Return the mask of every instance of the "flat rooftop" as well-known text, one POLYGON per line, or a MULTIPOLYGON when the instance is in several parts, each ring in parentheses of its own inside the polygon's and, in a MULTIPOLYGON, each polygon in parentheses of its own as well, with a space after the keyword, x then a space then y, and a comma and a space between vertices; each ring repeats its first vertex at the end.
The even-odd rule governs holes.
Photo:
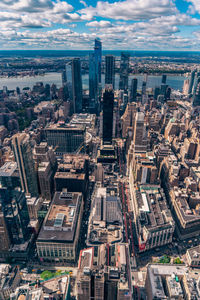
POLYGON ((136 197, 137 203, 141 218, 145 216, 146 223, 145 221, 145 226, 150 229, 150 228, 162 226, 169 224, 169 222, 173 220, 171 214, 170 210, 168 209, 166 200, 164 196, 161 192, 161 190, 160 186, 140 186, 140 192, 136 191, 136 197))
POLYGON ((200 245, 197 246, 189 249, 188 248, 187 252, 189 255, 192 261, 200 261, 200 245))
POLYGON ((61 242, 73 242, 74 236, 76 231, 76 227, 78 220, 82 199, 82 193, 56 192, 55 194, 47 215, 45 219, 37 240, 38 242, 42 241, 61 242))
POLYGON ((83 180, 85 179, 85 174, 81 174, 69 172, 56 172, 55 176, 53 177, 56 178, 70 179, 74 179, 83 180))
POLYGON ((70 131, 76 131, 78 130, 83 131, 85 130, 85 126, 83 125, 71 125, 68 123, 69 124, 64 124, 54 123, 56 124, 51 124, 46 127, 45 129, 46 131, 51 130, 59 130, 63 131, 61 130, 70 131))
POLYGON ((17 167, 17 163, 12 161, 8 162, 6 162, 0 169, 0 176, 10 176, 16 171, 17 167))

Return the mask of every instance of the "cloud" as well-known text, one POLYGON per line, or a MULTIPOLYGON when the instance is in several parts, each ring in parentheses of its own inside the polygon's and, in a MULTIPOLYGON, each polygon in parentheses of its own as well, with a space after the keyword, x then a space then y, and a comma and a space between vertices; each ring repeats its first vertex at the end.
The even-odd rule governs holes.
POLYGON ((85 1, 81 0, 79 2, 85 7, 87 7, 87 5, 85 1))
POLYGON ((192 14, 196 13, 195 12, 195 11, 199 13, 200 15, 200 1, 198 0, 185 0, 185 1, 190 3, 193 4, 189 6, 189 8, 188 12, 190 12, 192 14))
POLYGON ((147 19, 157 17, 161 15, 169 15, 173 13, 178 12, 172 0, 128 0, 122 1, 112 3, 100 1, 98 1, 96 7, 90 6, 79 11, 81 14, 87 16, 99 16, 117 20, 136 20, 147 19))
POLYGON ((102 20, 101 21, 97 22, 99 21, 95 21, 87 23, 86 22, 86 26, 90 27, 101 28, 105 28, 112 27, 112 25, 110 21, 106 21, 102 20))

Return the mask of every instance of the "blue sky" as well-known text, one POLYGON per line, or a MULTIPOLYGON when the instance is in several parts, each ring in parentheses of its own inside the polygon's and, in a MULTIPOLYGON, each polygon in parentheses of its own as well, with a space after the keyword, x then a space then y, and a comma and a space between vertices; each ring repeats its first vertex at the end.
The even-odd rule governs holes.
POLYGON ((0 49, 77 49, 79 50, 92 49, 94 39, 99 36, 102 41, 104 49, 145 50, 200 50, 200 0, 110 0, 104 1, 88 0, 0 0, 0 49))

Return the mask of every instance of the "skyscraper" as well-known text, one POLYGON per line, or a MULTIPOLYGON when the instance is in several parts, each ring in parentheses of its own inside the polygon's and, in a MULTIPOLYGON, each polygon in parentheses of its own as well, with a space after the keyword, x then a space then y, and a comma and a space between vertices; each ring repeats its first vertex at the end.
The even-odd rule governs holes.
POLYGON ((131 89, 130 98, 130 102, 134 102, 136 101, 137 91, 137 86, 138 82, 137 78, 133 78, 131 82, 131 89))
POLYGON ((72 61, 72 83, 73 101, 74 113, 78 113, 82 112, 82 82, 81 69, 81 65, 80 58, 74 58, 72 61))
POLYGON ((36 173, 35 171, 33 158, 32 155, 32 151, 31 147, 30 138, 28 134, 24 133, 18 133, 13 136, 12 140, 12 144, 15 157, 19 170, 21 185, 23 191, 27 194, 33 196, 38 196, 38 189, 36 173))
POLYGON ((90 103, 92 102, 96 102, 98 89, 98 71, 96 61, 95 53, 91 53, 89 56, 89 89, 90 103))
POLYGON ((113 124, 113 116, 114 98, 114 93, 112 89, 111 88, 107 88, 104 93, 103 96, 103 143, 112 143, 113 124))
POLYGON ((135 152, 146 152, 147 146, 146 129, 144 122, 145 122, 144 117, 144 113, 142 112, 137 112, 136 115, 134 129, 134 139, 135 152))
POLYGON ((166 84, 167 75, 165 74, 163 74, 162 77, 162 84, 166 84))
POLYGON ((65 73, 66 83, 65 85, 67 86, 68 98, 71 100, 69 101, 73 101, 72 83, 72 65, 71 61, 70 61, 66 63, 65 68, 65 73))
POLYGON ((94 53, 96 68, 97 82, 100 83, 101 83, 101 69, 102 53, 102 44, 100 40, 101 39, 96 38, 95 40, 94 53))
POLYGON ((110 55, 106 55, 105 60, 106 65, 105 68, 105 84, 112 84, 114 90, 115 84, 115 60, 114 56, 110 55))
POLYGON ((157 99, 160 94, 160 88, 159 87, 155 87, 154 92, 154 99, 157 100, 157 99))
POLYGON ((126 90, 128 89, 128 81, 129 67, 129 63, 130 55, 131 54, 122 52, 121 55, 120 72, 120 78, 119 85, 119 89, 126 90))
POLYGON ((191 73, 190 81, 189 85, 188 94, 191 94, 193 89, 194 82, 196 70, 193 70, 191 73))
POLYGON ((196 88, 194 93, 193 100, 193 106, 200 106, 200 76, 198 79, 196 88))
POLYGON ((14 191, 9 191, 5 188, 0 188, 0 203, 1 209, 0 209, 3 214, 5 223, 4 226, 5 234, 7 230, 10 242, 13 244, 18 244, 22 242, 27 240, 30 236, 30 232, 28 227, 29 221, 29 216, 28 211, 25 194, 20 189, 12 190, 14 191))

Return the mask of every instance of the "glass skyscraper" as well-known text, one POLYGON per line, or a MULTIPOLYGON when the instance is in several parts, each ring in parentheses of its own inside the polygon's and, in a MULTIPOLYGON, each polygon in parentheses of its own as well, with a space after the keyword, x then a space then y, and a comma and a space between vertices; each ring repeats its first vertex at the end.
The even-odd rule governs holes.
POLYGON ((129 67, 129 63, 130 55, 131 54, 127 53, 122 52, 121 55, 120 70, 120 74, 119 89, 124 90, 128 90, 128 81, 129 67))
POLYGON ((81 113, 82 111, 82 84, 81 67, 81 63, 80 58, 74 58, 72 61, 72 87, 73 99, 73 103, 74 113, 81 113))
POLYGON ((113 90, 115 86, 115 60, 114 56, 110 55, 106 55, 105 60, 105 65, 106 63, 105 70, 105 84, 112 84, 113 90))
POLYGON ((100 40, 100 39, 96 38, 98 39, 95 39, 94 53, 95 59, 96 68, 97 80, 98 83, 101 83, 101 70, 102 54, 102 44, 100 40))
POLYGON ((105 91, 103 95, 103 144, 110 144, 112 143, 113 127, 113 117, 114 99, 114 93, 112 89, 105 89, 105 91))
POLYGON ((136 100, 137 94, 137 90, 138 80, 137 78, 133 78, 131 82, 131 89, 130 98, 130 102, 135 102, 136 100))
POLYGON ((13 136, 12 140, 12 144, 15 157, 19 170, 21 186, 23 191, 28 195, 34 196, 38 196, 38 191, 37 178, 33 160, 30 139, 29 135, 25 133, 18 133, 13 136))
POLYGON ((21 189, 17 189, 10 191, 5 188, 0 188, 0 200, 1 210, 3 213, 4 218, 9 238, 12 244, 19 244, 27 240, 30 236, 30 231, 28 227, 29 221, 30 221, 28 211, 25 193, 20 190, 21 189))
POLYGON ((89 88, 90 104, 91 107, 91 104, 95 105, 97 100, 98 86, 98 80, 97 67, 96 63, 95 54, 93 53, 92 52, 89 56, 89 88))

